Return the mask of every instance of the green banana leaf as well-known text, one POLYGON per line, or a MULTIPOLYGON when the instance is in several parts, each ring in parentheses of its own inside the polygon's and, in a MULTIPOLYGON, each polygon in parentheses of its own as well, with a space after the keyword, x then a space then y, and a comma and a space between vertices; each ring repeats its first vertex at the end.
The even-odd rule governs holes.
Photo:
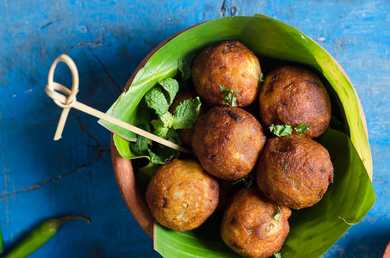
MULTIPOLYGON (((340 238, 350 226, 360 221, 372 206, 375 200, 375 194, 371 183, 364 166, 350 140, 346 135, 330 128, 319 140, 329 151, 333 162, 335 175, 334 182, 329 188, 321 202, 313 207, 294 212, 290 221, 290 232, 282 251, 282 257, 303 258, 308 257, 312 258, 319 257, 340 238)), ((163 257, 176 258, 185 258, 200 257, 204 258, 225 257, 237 257, 222 242, 219 236, 219 226, 220 220, 213 218, 198 230, 183 233, 173 231, 155 224, 155 240, 154 247, 163 257)))
MULTIPOLYGON (((186 57, 195 51, 213 42, 228 39, 237 39, 241 41, 257 54, 264 56, 306 64, 318 70, 328 81, 340 100, 348 126, 351 140, 365 165, 368 173, 372 175, 372 162, 364 116, 361 108, 359 99, 350 81, 339 64, 332 58, 328 52, 308 37, 294 28, 277 20, 261 15, 250 17, 228 17, 207 22, 194 27, 178 35, 170 40, 155 52, 138 72, 128 88, 109 109, 107 113, 122 120, 132 123, 136 118, 137 107, 142 98, 158 81, 175 75, 186 57)), ((134 135, 128 131, 103 121, 98 121, 105 127, 125 139, 130 140, 134 139, 134 135)))
MULTIPOLYGON (((258 15, 251 17, 228 17, 207 22, 194 27, 174 37, 153 53, 142 68, 136 74, 128 90, 121 95, 108 111, 110 115, 131 123, 136 121, 137 113, 142 113, 137 108, 144 95, 160 80, 175 76, 187 57, 210 43, 227 39, 239 39, 259 56, 301 63, 312 67, 324 76, 335 96, 345 122, 346 135, 330 129, 320 142, 328 148, 334 160, 335 172, 335 182, 330 188, 326 196, 317 206, 294 213, 291 219, 291 232, 283 249, 283 257, 317 257, 324 253, 351 225, 358 222, 367 212, 374 202, 375 197, 369 177, 372 173, 372 163, 364 115, 357 95, 350 81, 336 61, 322 48, 307 36, 286 24, 265 16, 258 15)), ((174 232, 156 225, 154 238, 156 250, 166 257, 236 257, 223 244, 218 237, 218 228, 207 230, 203 229, 187 233, 174 232)), ((134 158, 129 150, 127 140, 135 139, 133 134, 106 122, 98 121, 105 127, 115 133, 114 142, 120 154, 129 159, 134 158)))

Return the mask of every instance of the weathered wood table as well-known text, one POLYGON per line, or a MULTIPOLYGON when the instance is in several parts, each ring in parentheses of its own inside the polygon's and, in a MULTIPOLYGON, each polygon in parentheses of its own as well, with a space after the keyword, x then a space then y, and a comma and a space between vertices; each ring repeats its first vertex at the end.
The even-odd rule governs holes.
MULTIPOLYGON (((154 1, 78 0, 38 1, 0 0, 0 224, 7 245, 18 238, 22 232, 41 219, 55 215, 74 213, 89 215, 94 222, 89 225, 78 223, 70 224, 33 257, 159 257, 152 249, 151 242, 132 218, 121 199, 113 177, 109 152, 109 133, 96 124, 94 119, 73 111, 67 124, 62 141, 53 143, 52 137, 60 110, 53 105, 43 91, 49 66, 56 56, 64 52, 73 57, 79 67, 81 88, 79 98, 84 102, 105 111, 119 94, 123 86, 137 64, 150 49, 169 36, 191 25, 210 19, 232 15, 250 15, 261 13, 275 17, 295 26, 327 48, 345 68, 360 95, 366 114, 374 162, 374 181, 377 198, 376 205, 359 225, 355 225, 324 257, 380 257, 386 242, 390 240, 390 147, 390 1, 385 0, 321 1, 316 0, 222 1, 207 0, 191 1, 154 1)), ((69 78, 58 78, 69 83, 69 78)))

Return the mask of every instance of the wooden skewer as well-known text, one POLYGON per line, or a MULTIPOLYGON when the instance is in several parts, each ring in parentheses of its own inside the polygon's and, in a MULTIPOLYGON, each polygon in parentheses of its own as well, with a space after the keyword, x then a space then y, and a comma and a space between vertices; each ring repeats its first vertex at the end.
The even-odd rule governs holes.
POLYGON ((90 107, 76 100, 76 96, 79 88, 79 77, 77 67, 74 62, 69 56, 62 54, 61 56, 57 57, 51 66, 48 75, 48 83, 45 89, 46 94, 59 106, 63 108, 63 110, 60 116, 54 138, 55 141, 61 139, 62 134, 70 109, 73 108, 110 123, 156 142, 173 149, 184 152, 189 152, 186 149, 170 141, 144 130, 140 128, 108 115, 100 111, 90 107), (61 84, 54 82, 54 74, 56 67, 60 62, 65 63, 70 69, 72 76, 72 87, 70 89, 61 84))

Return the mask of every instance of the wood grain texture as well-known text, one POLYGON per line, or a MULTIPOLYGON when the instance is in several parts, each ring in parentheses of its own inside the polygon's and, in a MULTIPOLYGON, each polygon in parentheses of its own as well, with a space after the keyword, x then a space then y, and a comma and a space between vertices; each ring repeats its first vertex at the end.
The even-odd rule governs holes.
MULTIPOLYGON (((78 64, 80 75, 80 101, 105 111, 119 94, 135 67, 151 49, 164 39, 189 26, 210 19, 231 15, 250 15, 261 13, 280 19, 298 28, 324 46, 342 65, 356 87, 365 111, 374 161, 374 182, 377 195, 377 203, 364 220, 353 227, 324 257, 379 257, 390 237, 390 206, 387 201, 390 194, 390 148, 390 109, 388 103, 390 96, 390 2, 386 0, 330 0, 326 1, 310 0, 303 1, 283 0, 256 1, 242 0, 157 1, 91 0, 87 1, 73 0, 43 1, 0 0, 0 143, 2 150, 0 154, 0 224, 7 245, 19 237, 21 233, 42 218, 67 213, 80 213, 91 216, 93 223, 89 225, 75 223, 64 228, 57 237, 31 257, 159 257, 153 251, 151 242, 127 210, 116 185, 110 159, 110 134, 96 124, 95 120, 72 110, 61 141, 56 143, 51 140, 60 111, 45 95, 43 91, 49 66, 55 57, 64 52, 68 53, 78 64)), ((56 79, 69 85, 70 81, 63 66, 56 79)))

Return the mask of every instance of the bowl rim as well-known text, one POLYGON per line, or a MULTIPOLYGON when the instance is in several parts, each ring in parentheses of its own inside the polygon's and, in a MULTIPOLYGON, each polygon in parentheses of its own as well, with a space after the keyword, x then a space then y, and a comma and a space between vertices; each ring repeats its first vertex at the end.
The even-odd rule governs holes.
MULTIPOLYGON (((113 138, 114 134, 112 134, 110 147, 111 151, 111 158, 116 181, 120 191, 123 200, 135 219, 147 235, 153 238, 155 221, 152 216, 149 209, 146 204, 145 195, 141 193, 135 181, 134 171, 131 160, 122 158, 116 149, 113 138)), ((148 53, 140 62, 135 69, 123 88, 123 92, 126 92, 131 86, 134 79, 138 73, 145 65, 153 55, 156 52, 170 41, 181 34, 208 21, 205 21, 193 25, 179 31, 161 42, 151 50, 148 53)), ((326 52, 335 63, 346 78, 351 84, 353 86, 349 77, 343 68, 333 56, 324 48, 315 41, 313 40, 322 50, 326 52)), ((360 113, 364 128, 368 137, 368 130, 364 111, 359 97, 355 90, 356 99, 360 108, 360 113)), ((366 168, 367 174, 372 182, 373 171, 372 168, 372 157, 366 168)), ((207 20, 209 21, 214 21, 224 18, 219 18, 217 19, 207 20)))
MULTIPOLYGON (((114 135, 112 132, 110 144, 111 159, 116 182, 119 188, 122 198, 125 202, 128 209, 132 214, 136 221, 148 236, 153 238, 155 221, 146 203, 145 197, 137 186, 133 168, 131 160, 126 159, 120 156, 115 146, 113 137, 114 135)), ((154 53, 174 38, 182 33, 195 27, 203 23, 197 23, 176 33, 162 41, 145 56, 137 66, 123 88, 123 92, 127 91, 140 69, 142 69, 154 53)))

